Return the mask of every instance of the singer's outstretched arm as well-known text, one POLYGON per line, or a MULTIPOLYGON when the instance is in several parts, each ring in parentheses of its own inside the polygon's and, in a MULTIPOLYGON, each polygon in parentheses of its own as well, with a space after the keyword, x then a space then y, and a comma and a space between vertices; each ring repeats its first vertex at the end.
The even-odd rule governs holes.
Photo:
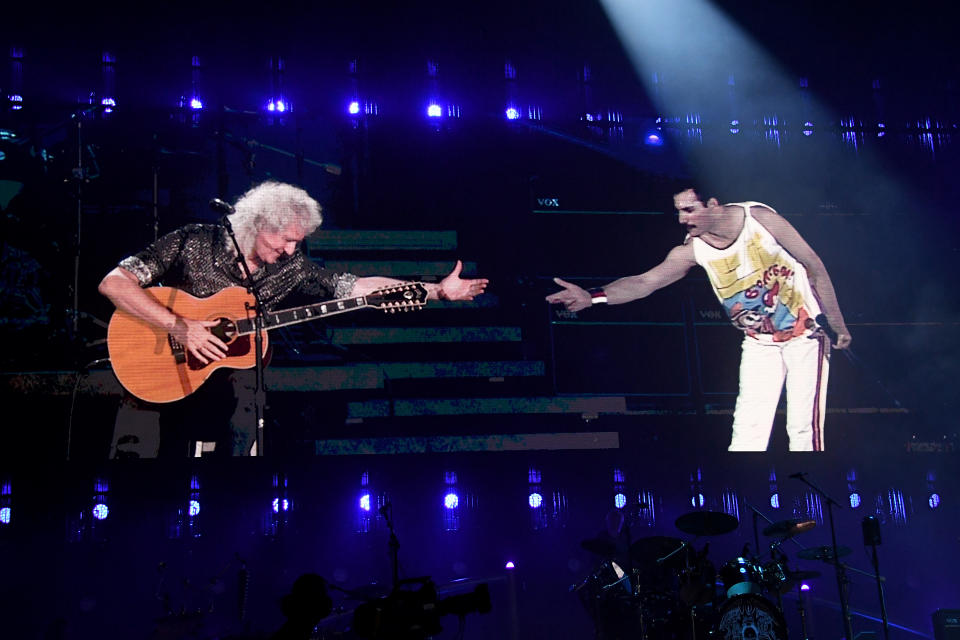
MULTIPOLYGON (((608 304, 622 304, 648 296, 658 290, 683 278, 696 263, 692 247, 688 242, 671 250, 663 261, 656 266, 642 274, 620 278, 602 287, 606 295, 608 304)), ((590 293, 578 286, 555 277, 553 281, 564 289, 546 297, 546 301, 552 304, 563 304, 568 311, 579 311, 591 306, 592 302, 590 293)))

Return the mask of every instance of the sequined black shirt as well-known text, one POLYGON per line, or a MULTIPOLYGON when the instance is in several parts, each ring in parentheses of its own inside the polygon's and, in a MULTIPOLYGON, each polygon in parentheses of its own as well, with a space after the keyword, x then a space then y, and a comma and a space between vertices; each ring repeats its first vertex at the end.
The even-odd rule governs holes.
MULTIPOLYGON (((221 227, 213 225, 190 224, 180 228, 158 239, 142 251, 122 260, 119 266, 133 273, 143 287, 160 285, 176 287, 199 298, 208 297, 227 287, 243 285, 244 277, 233 253, 229 248, 230 239, 221 227)), ((254 281, 259 287, 264 308, 271 310, 282 300, 292 293, 319 299, 348 297, 357 278, 354 274, 336 272, 323 268, 309 260, 302 251, 296 251, 292 256, 282 256, 275 264, 265 264, 252 273, 254 281)))

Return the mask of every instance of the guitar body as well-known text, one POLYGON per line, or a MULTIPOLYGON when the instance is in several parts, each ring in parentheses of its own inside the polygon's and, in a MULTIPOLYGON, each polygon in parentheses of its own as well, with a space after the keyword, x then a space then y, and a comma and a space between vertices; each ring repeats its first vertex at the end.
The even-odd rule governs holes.
MULTIPOLYGON (((146 293, 179 316, 197 320, 219 320, 221 325, 212 329, 229 347, 226 358, 205 365, 174 343, 166 331, 149 324, 119 309, 115 311, 108 326, 107 341, 112 367, 120 383, 132 394, 146 401, 157 403, 173 402, 189 395, 205 382, 214 371, 223 367, 241 369, 255 367, 254 334, 236 335, 235 321, 253 318, 254 298, 242 287, 229 287, 207 298, 197 298, 178 289, 167 287, 145 288, 146 293)), ((263 351, 265 355, 268 345, 268 333, 263 331, 263 351)))

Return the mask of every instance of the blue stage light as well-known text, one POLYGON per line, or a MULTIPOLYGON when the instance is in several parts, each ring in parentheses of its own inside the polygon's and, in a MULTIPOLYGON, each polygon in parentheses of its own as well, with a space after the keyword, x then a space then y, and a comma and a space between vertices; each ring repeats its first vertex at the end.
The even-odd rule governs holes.
POLYGON ((810 591, 811 589, 810 585, 807 583, 802 583, 800 589, 802 591, 807 592, 805 591, 810 591))
POLYGON ((740 130, 740 121, 735 119, 730 121, 730 126, 729 130, 731 134, 738 134, 740 130))
POLYGON ((444 497, 443 502, 445 509, 452 510, 457 508, 459 504, 459 498, 457 494, 453 492, 448 492, 444 497))
POLYGON ((806 121, 803 126, 802 130, 803 136, 812 136, 814 129, 814 124, 810 121, 806 121))
POLYGON ((614 503, 616 508, 621 509, 625 507, 627 500, 626 496, 622 493, 617 493, 614 497, 614 503))
POLYGON ((190 100, 189 105, 191 109, 198 110, 203 109, 203 103, 199 98, 195 97, 190 100))
POLYGON ((107 505, 103 503, 97 503, 94 507, 92 511, 93 517, 98 520, 104 520, 108 517, 109 513, 109 509, 107 505))
POLYGON ((691 502, 692 506, 696 508, 703 507, 705 502, 704 496, 701 492, 696 495, 691 497, 691 502))
POLYGON ((188 514, 191 517, 195 517, 200 513, 201 507, 200 502, 193 499, 189 501, 188 514))
POLYGON ((442 117, 442 109, 439 105, 435 103, 431 103, 427 109, 427 113, 428 117, 437 118, 442 117))
POLYGON ((18 94, 11 94, 7 96, 10 106, 11 110, 20 110, 23 108, 23 104, 24 100, 22 95, 18 94))
POLYGON ((855 492, 849 493, 849 503, 851 508, 854 509, 858 508, 861 505, 862 499, 859 493, 855 492))
POLYGON ((780 498, 778 493, 775 493, 770 496, 770 504, 771 508, 776 509, 780 509, 780 498))
POLYGON ((940 504, 941 500, 939 494, 933 492, 928 499, 928 504, 931 509, 936 509, 940 504))
POLYGON ((512 561, 508 561, 505 565, 505 569, 510 570, 516 569, 515 568, 515 563, 512 561))
POLYGON ((0 524, 9 525, 11 521, 12 511, 10 507, 4 507, 0 509, 0 524))
POLYGON ((535 509, 542 507, 543 498, 541 494, 536 492, 534 492, 528 495, 528 503, 530 508, 535 509))
POLYGON ((359 114, 360 110, 360 103, 356 100, 350 102, 347 110, 350 115, 355 115, 359 114))
POLYGON ((505 113, 507 120, 515 120, 520 118, 520 112, 515 107, 511 106, 506 109, 505 113))
POLYGON ((371 509, 371 497, 369 493, 364 493, 359 500, 359 508, 363 511, 369 512, 371 509))
POLYGON ((645 144, 652 146, 662 146, 663 142, 663 139, 660 133, 654 132, 648 132, 644 139, 645 144))
POLYGON ((116 105, 115 99, 111 97, 104 97, 101 101, 101 105, 105 106, 104 113, 112 113, 113 109, 116 105))

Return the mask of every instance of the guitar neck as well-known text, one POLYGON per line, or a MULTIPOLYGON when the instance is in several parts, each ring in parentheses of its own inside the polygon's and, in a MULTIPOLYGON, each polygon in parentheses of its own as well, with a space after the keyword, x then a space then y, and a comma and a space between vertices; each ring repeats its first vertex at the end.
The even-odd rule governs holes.
MULTIPOLYGON (((326 317, 356 310, 370 306, 365 296, 334 300, 273 312, 267 312, 263 317, 264 328, 268 330, 319 319, 326 317)), ((255 320, 252 317, 236 321, 239 336, 240 335, 255 333, 255 320)))

